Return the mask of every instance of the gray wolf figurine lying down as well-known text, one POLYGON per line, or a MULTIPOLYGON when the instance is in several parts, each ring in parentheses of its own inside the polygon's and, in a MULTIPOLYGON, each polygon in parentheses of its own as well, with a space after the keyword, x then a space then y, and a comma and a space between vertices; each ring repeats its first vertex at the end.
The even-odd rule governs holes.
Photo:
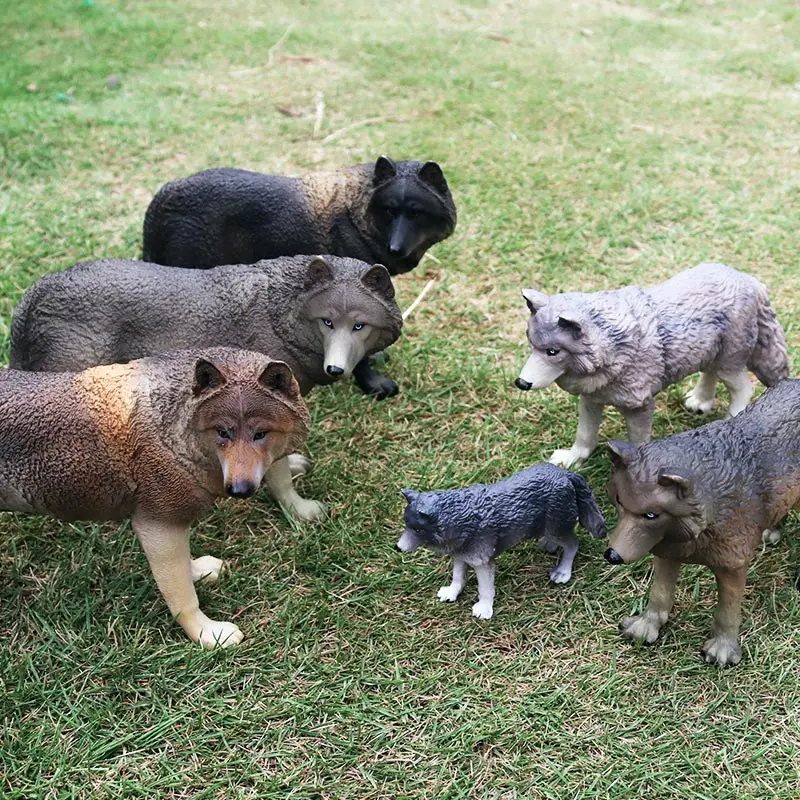
POLYGON ((220 496, 247 497, 258 489, 263 477, 275 498, 291 507, 315 502, 300 499, 292 487, 287 456, 305 441, 310 417, 287 365, 261 354, 224 348, 163 354, 122 365, 103 366, 76 373, 34 373, 0 369, 0 509, 47 515, 66 520, 122 520, 129 517, 168 608, 191 639, 205 647, 230 646, 242 640, 242 632, 233 623, 209 619, 200 609, 193 582, 217 580, 223 562, 209 555, 191 559, 188 534, 191 523, 220 496))
POLYGON ((712 635, 702 647, 706 662, 723 666, 737 664, 742 657, 738 637, 741 604, 748 566, 763 537, 793 509, 800 507, 800 380, 787 380, 770 389, 740 415, 641 446, 623 442, 609 442, 614 469, 609 491, 618 508, 619 520, 605 557, 612 565, 634 561, 651 551, 654 555, 654 574, 649 603, 644 613, 620 621, 623 636, 650 644, 656 640, 672 608, 677 579, 683 562, 707 565, 714 573, 719 593, 712 635))
POLYGON ((488 620, 493 616, 495 558, 524 539, 537 538, 543 551, 554 553, 560 547, 563 555, 549 573, 553 583, 566 583, 571 579, 572 565, 580 543, 573 530, 577 519, 596 539, 606 536, 606 525, 589 486, 581 476, 549 464, 539 464, 519 472, 507 479, 491 485, 478 484, 462 489, 422 492, 402 489, 407 501, 404 517, 406 528, 397 544, 397 549, 408 553, 422 546, 453 559, 453 576, 451 585, 440 588, 438 596, 441 601, 454 602, 465 585, 467 565, 472 566, 477 575, 479 600, 472 608, 473 616, 488 620))
POLYGON ((617 407, 624 417, 630 441, 644 444, 651 436, 655 394, 700 370, 700 379, 685 401, 687 408, 698 413, 708 413, 714 405, 716 381, 720 381, 730 390, 729 416, 735 416, 747 406, 753 390, 747 371, 751 370, 764 385, 771 386, 789 375, 785 335, 769 302, 766 289, 757 279, 721 264, 706 263, 678 274, 667 282, 645 290, 634 286, 596 293, 562 293, 551 297, 534 290, 522 290, 531 314, 527 334, 532 351, 515 384, 523 390, 544 388, 555 381, 564 390, 580 397, 577 437, 571 449, 554 451, 550 461, 568 467, 587 459, 596 446, 604 404, 617 407))

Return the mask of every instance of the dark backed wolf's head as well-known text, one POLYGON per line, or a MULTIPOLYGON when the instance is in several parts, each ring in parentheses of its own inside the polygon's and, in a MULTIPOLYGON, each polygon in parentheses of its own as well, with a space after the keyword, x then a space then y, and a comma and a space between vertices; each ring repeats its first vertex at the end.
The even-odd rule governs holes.
POLYGON ((456 209, 444 174, 436 162, 394 161, 385 155, 376 160, 373 171, 373 186, 367 209, 368 219, 381 250, 384 262, 392 275, 405 273, 415 268, 428 248, 451 235, 456 225, 456 209))
POLYGON ((696 539, 707 525, 704 504, 696 492, 692 473, 684 467, 660 465, 657 456, 651 457, 652 446, 646 445, 640 447, 624 441, 613 441, 608 443, 614 471, 609 485, 609 496, 617 507, 618 523, 611 535, 605 557, 611 564, 621 564, 638 560, 662 542, 684 542, 696 539))
POLYGON ((408 502, 404 512, 405 529, 396 545, 396 549, 402 552, 412 552, 421 546, 432 547, 441 541, 443 533, 440 529, 439 522, 439 516, 440 510, 438 500, 441 493, 433 492, 419 492, 403 488, 402 493, 408 502))

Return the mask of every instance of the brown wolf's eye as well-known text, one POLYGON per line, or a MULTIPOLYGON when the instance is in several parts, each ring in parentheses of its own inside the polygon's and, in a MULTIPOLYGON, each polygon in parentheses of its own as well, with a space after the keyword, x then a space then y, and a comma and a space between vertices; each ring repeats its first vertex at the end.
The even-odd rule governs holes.
POLYGON ((258 431, 253 435, 253 439, 257 441, 262 440, 266 437, 268 432, 266 431, 258 431))
POLYGON ((647 512, 642 516, 648 520, 654 520, 658 518, 659 516, 657 513, 653 512, 647 512))
POLYGON ((231 431, 221 428, 216 428, 216 432, 219 438, 230 441, 232 437, 231 431))

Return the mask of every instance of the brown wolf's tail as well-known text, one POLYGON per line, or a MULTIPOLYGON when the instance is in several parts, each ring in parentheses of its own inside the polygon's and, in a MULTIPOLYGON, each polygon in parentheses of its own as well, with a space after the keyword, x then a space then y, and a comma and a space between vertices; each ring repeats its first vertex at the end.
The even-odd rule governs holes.
POLYGON ((769 387, 788 377, 789 369, 786 340, 783 330, 770 303, 766 287, 759 283, 759 290, 757 316, 758 338, 747 366, 757 377, 762 384, 769 387))
POLYGON ((578 510, 579 523, 595 538, 604 538, 607 534, 607 529, 605 521, 588 484, 583 477, 575 473, 569 472, 568 476, 573 486, 575 492, 578 510))

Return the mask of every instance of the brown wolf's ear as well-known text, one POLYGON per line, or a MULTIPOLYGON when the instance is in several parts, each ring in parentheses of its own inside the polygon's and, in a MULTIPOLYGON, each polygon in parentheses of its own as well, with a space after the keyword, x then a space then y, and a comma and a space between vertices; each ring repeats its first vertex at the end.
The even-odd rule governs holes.
POLYGON ((207 391, 221 386, 226 382, 225 378, 216 366, 204 358, 199 358, 195 365, 195 374, 194 379, 193 394, 197 396, 207 391))
POLYGON ((668 473, 661 473, 658 478, 658 484, 662 486, 675 489, 678 499, 684 499, 693 492, 693 481, 688 477, 672 472, 668 473))
POLYGON ((449 188, 443 172, 437 162, 431 161, 427 161, 420 169, 418 173, 419 179, 424 183, 430 186, 441 195, 445 195, 449 193, 449 188))
POLYGON ((306 287, 319 286, 333 280, 333 274, 329 265, 322 256, 314 256, 309 262, 307 267, 305 283, 306 287))
POLYGON ((570 332, 576 338, 580 337, 582 330, 580 322, 560 315, 558 321, 558 326, 563 329, 570 332))
POLYGON ((395 293, 390 274, 384 265, 379 264, 375 264, 361 276, 362 283, 365 287, 388 300, 394 299, 395 293))
POLYGON ((549 297, 545 293, 532 289, 522 289, 521 292, 531 314, 534 314, 548 303, 549 297))
POLYGON ((626 441, 616 440, 607 442, 607 449, 610 454, 613 466, 617 469, 626 469, 629 465, 636 457, 637 449, 636 445, 626 441))
POLYGON ((277 391, 290 397, 295 398, 299 396, 299 388, 289 367, 283 362, 275 361, 269 363, 264 369, 258 379, 258 382, 267 389, 277 391))
POLYGON ((396 176, 397 170, 395 162, 389 157, 385 155, 381 155, 377 160, 374 167, 373 182, 374 187, 380 185, 390 180, 396 176))

